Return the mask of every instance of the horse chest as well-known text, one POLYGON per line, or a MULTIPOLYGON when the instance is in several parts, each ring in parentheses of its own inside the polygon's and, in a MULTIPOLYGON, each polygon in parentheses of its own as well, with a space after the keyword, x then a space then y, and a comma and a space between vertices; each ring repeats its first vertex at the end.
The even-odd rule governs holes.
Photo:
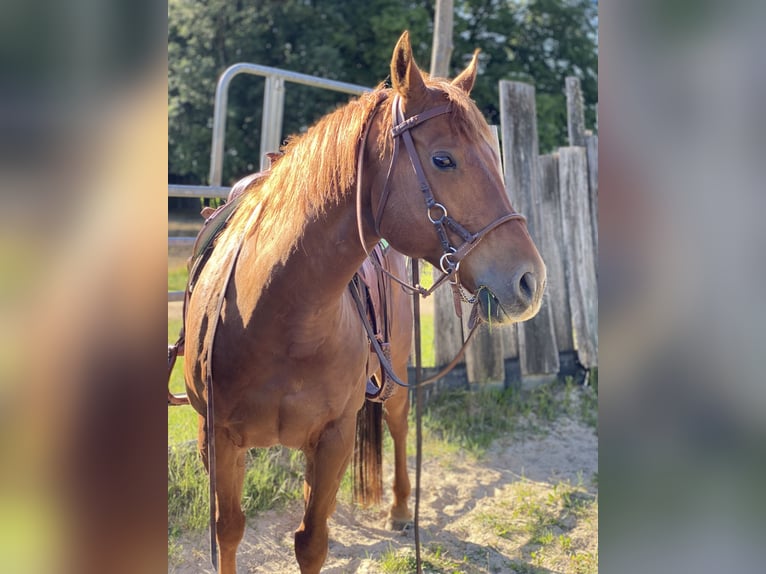
POLYGON ((311 370, 296 371, 283 368, 279 373, 255 383, 247 394, 240 397, 232 411, 228 426, 233 426, 242 440, 242 446, 266 447, 280 444, 292 448, 302 448, 330 422, 338 419, 350 412, 355 413, 361 406, 364 396, 361 376, 350 380, 348 374, 327 379, 325 372, 318 376, 311 376, 311 370))

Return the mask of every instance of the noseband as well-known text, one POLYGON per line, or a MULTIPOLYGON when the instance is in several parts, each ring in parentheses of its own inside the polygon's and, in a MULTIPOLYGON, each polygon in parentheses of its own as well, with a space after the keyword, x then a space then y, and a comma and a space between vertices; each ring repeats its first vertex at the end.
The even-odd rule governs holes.
MULTIPOLYGON (((439 261, 440 268, 443 274, 428 290, 419 285, 413 287, 391 276, 399 283, 411 290, 418 292, 425 297, 431 294, 447 278, 456 290, 461 289, 457 274, 461 262, 479 243, 488 233, 504 223, 514 220, 526 221, 525 217, 518 212, 512 211, 500 217, 473 234, 448 214, 448 210, 443 204, 436 201, 417 152, 410 131, 430 119, 451 112, 451 103, 435 107, 406 119, 402 110, 402 99, 397 93, 392 103, 392 112, 393 126, 391 131, 394 147, 381 198, 375 213, 374 228, 377 235, 381 236, 380 227, 391 190, 390 183, 393 170, 400 148, 399 141, 403 140, 409 158, 416 175, 426 208, 426 216, 433 226, 442 248, 442 254, 439 261), (448 228, 462 239, 463 243, 456 247, 451 243, 447 233, 448 228)), ((359 156, 357 188, 357 216, 360 238, 366 251, 362 228, 361 209, 361 174, 363 149, 371 121, 362 140, 359 156)), ((467 299, 461 292, 461 298, 472 303, 476 301, 467 299)))

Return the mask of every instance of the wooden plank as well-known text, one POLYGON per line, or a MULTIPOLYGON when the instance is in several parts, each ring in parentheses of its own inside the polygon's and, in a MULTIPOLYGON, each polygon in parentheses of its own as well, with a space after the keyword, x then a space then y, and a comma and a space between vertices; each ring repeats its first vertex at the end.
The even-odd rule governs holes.
MULTIPOLYGON (((528 231, 540 250, 541 247, 540 218, 541 195, 538 168, 538 138, 536 118, 535 90, 533 86, 520 82, 500 81, 500 104, 506 188, 516 209, 527 216, 528 231)), ((525 378, 555 375, 559 369, 558 349, 551 310, 546 300, 539 312, 534 318, 518 325, 519 360, 523 384, 525 378)))
MULTIPOLYGON (((517 324, 497 326, 498 335, 502 342, 502 355, 504 359, 518 359, 518 339, 517 324)), ((499 138, 499 129, 497 125, 490 126, 492 132, 495 149, 500 162, 500 173, 504 175, 503 158, 499 138)))
MULTIPOLYGON (((451 361, 462 346, 463 338, 461 323, 455 313, 452 293, 452 289, 447 285, 443 285, 432 294, 434 309, 434 331, 435 361, 437 366, 445 365, 451 361)), ((441 272, 435 268, 432 268, 434 281, 441 276, 441 272)))
MULTIPOLYGON (((490 328, 484 324, 477 333, 466 351, 466 371, 469 383, 474 384, 496 384, 505 382, 505 371, 504 358, 506 354, 506 347, 517 356, 518 349, 515 329, 513 325, 505 327, 494 326, 490 328)), ((498 131, 497 126, 490 126, 493 137, 493 142, 500 166, 500 173, 503 174, 498 131)), ((463 304, 463 316, 466 320, 470 315, 470 306, 463 304)), ((467 319, 464 323, 464 331, 468 334, 467 319)))
POLYGON ((573 341, 580 362, 586 369, 598 366, 597 292, 596 263, 592 237, 590 208, 588 194, 588 179, 587 160, 585 148, 577 147, 559 148, 559 179, 561 194, 561 226, 564 238, 565 254, 565 265, 573 331, 573 341))
POLYGON ((585 137, 586 143, 586 151, 588 168, 589 196, 592 234, 594 246, 594 251, 596 262, 598 259, 598 136, 590 134, 585 137))
POLYGON ((454 11, 453 0, 437 0, 435 9, 434 28, 430 74, 433 77, 440 77, 444 78, 448 77, 450 60, 453 49, 453 44, 452 40, 453 32, 453 15, 454 11))
POLYGON ((580 83, 580 79, 576 77, 568 77, 565 79, 567 106, 567 115, 568 137, 570 146, 585 146, 585 134, 584 107, 580 83))
POLYGON ((486 324, 482 324, 466 350, 466 370, 469 383, 474 384, 484 384, 503 383, 505 379, 505 367, 503 357, 503 341, 496 326, 490 327, 486 324))
POLYGON ((518 333, 518 328, 517 324, 506 325, 498 326, 499 335, 502 341, 502 350, 504 359, 518 359, 519 354, 518 333))
MULTIPOLYGON (((434 333, 435 361, 437 366, 444 365, 451 361, 462 345, 462 333, 461 324, 453 309, 452 294, 450 287, 444 286, 436 291, 433 295, 434 315, 434 333)), ((452 50, 453 17, 452 0, 439 0, 436 5, 430 74, 435 77, 447 77, 449 73, 449 63, 452 50)), ((440 271, 434 268, 433 273, 434 282, 440 275, 440 271)))
POLYGON ((561 229, 561 204, 559 188, 558 161, 558 154, 539 156, 539 167, 541 198, 540 212, 542 216, 540 220, 541 252, 547 268, 547 282, 546 297, 551 311, 558 349, 560 353, 574 350, 572 327, 565 268, 563 239, 561 229))

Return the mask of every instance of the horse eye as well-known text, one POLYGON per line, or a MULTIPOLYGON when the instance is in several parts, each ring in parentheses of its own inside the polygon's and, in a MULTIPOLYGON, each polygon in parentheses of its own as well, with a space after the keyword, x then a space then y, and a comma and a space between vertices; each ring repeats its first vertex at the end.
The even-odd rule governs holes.
POLYGON ((438 168, 443 170, 450 169, 454 169, 456 166, 456 164, 452 158, 447 154, 441 153, 433 156, 432 159, 433 164, 438 168))

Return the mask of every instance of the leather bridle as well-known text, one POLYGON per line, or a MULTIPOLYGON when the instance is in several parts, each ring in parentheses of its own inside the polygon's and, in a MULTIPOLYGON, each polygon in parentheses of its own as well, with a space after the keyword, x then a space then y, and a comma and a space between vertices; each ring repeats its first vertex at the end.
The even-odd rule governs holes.
MULTIPOLYGON (((444 204, 436 201, 419 157, 410 131, 430 119, 450 112, 452 104, 448 103, 430 109, 405 119, 400 94, 395 94, 392 103, 392 123, 391 134, 393 141, 393 151, 380 201, 375 211, 374 222, 374 229, 377 236, 382 237, 380 228, 391 191, 392 172, 398 156, 402 139, 417 179, 426 207, 426 216, 433 226, 442 248, 439 264, 442 275, 434 283, 430 289, 426 289, 419 285, 409 285, 386 271, 390 277, 410 291, 419 293, 422 297, 427 297, 447 279, 452 286, 456 297, 456 311, 459 306, 458 297, 470 303, 474 303, 476 298, 468 299, 462 294, 458 275, 460 264, 488 233, 503 224, 513 220, 527 221, 524 216, 514 211, 505 214, 476 232, 471 232, 450 216, 444 204), (452 244, 447 233, 448 228, 464 241, 457 247, 452 244)), ((367 253, 362 224, 361 203, 363 155, 367 135, 371 124, 371 119, 366 128, 360 144, 357 175, 357 222, 360 240, 367 253)))

